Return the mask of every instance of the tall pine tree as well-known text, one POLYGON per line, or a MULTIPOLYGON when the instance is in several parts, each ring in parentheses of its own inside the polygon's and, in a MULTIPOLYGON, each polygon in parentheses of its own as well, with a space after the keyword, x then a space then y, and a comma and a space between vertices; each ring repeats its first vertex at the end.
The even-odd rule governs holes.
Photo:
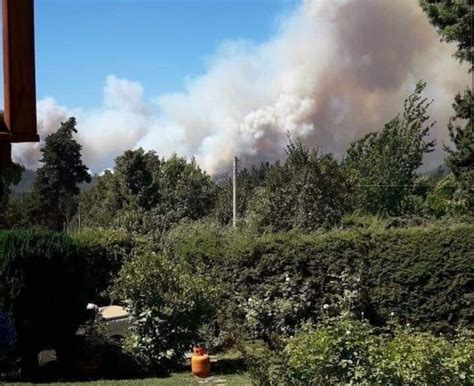
MULTIPOLYGON (((463 94, 456 95, 453 106, 455 113, 448 125, 452 145, 444 147, 449 154, 446 160, 447 165, 458 181, 468 208, 474 210, 474 122, 473 93, 472 88, 467 88, 463 94), (463 128, 460 123, 465 124, 463 128)), ((456 58, 462 62, 470 63, 469 72, 472 73, 474 68, 474 43, 473 36, 474 0, 420 0, 420 4, 431 22, 435 27, 443 40, 447 42, 455 42, 457 46, 456 58)))
POLYGON ((79 184, 83 182, 90 182, 91 178, 88 172, 88 168, 81 162, 81 151, 82 147, 74 138, 76 131, 76 119, 72 117, 63 122, 57 132, 51 134, 46 138, 45 143, 41 150, 42 154, 41 161, 44 165, 38 170, 34 183, 30 212, 32 222, 49 229, 56 230, 64 229, 77 208, 77 197, 80 192, 79 184))

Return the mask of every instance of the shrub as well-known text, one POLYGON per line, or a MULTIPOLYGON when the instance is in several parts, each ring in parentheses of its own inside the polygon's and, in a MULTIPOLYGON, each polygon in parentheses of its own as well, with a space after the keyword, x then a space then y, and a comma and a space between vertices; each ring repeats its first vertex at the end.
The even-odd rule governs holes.
POLYGON ((448 370, 448 377, 454 379, 459 379, 461 384, 474 384, 474 330, 467 330, 463 329, 458 335, 450 355, 444 363, 444 365, 448 370))
MULTIPOLYGON (((377 383, 386 384, 427 384, 438 385, 443 383, 443 378, 449 373, 442 363, 449 357, 451 348, 449 342, 444 338, 435 336, 429 333, 418 333, 407 330, 398 330, 394 338, 385 343, 384 346, 379 348, 380 354, 376 356, 374 373, 373 378, 377 383)), ((455 385, 460 383, 453 382, 455 385)))
POLYGON ((261 386, 283 385, 286 378, 285 371, 284 371, 286 364, 284 355, 282 355, 281 350, 270 350, 268 346, 262 341, 243 341, 239 343, 239 349, 244 357, 247 370, 253 382, 253 384, 261 386))
POLYGON ((132 253, 134 249, 141 243, 136 237, 125 231, 120 229, 111 229, 95 228, 83 230, 74 238, 81 246, 81 248, 86 257, 90 271, 88 274, 90 285, 94 292, 89 301, 98 304, 106 304, 109 299, 108 292, 110 286, 114 281, 124 262, 132 253))
POLYGON ((210 315, 212 309, 211 305, 214 291, 210 285, 200 277, 194 275, 185 267, 162 256, 148 252, 126 262, 121 271, 113 292, 114 296, 125 301, 131 314, 134 318, 133 327, 133 333, 128 343, 129 348, 143 366, 152 372, 165 372, 178 363, 183 359, 183 354, 199 339, 198 332, 199 328, 210 315))
POLYGON ((472 349, 474 342, 472 334, 462 335, 456 340, 451 342, 444 337, 415 331, 407 328, 397 329, 387 334, 376 334, 375 330, 365 322, 361 322, 345 317, 334 323, 313 326, 309 325, 300 330, 294 337, 290 338, 282 349, 271 351, 263 345, 258 350, 246 348, 246 353, 254 364, 250 366, 250 375, 257 384, 266 385, 342 385, 348 384, 403 385, 471 385, 474 381, 474 363, 472 349))
POLYGON ((287 372, 286 377, 290 384, 334 384, 338 382, 347 383, 359 383, 367 379, 370 371, 370 353, 378 338, 371 335, 371 329, 368 324, 348 319, 345 319, 333 326, 325 326, 314 330, 310 327, 303 330, 290 339, 283 352, 287 359, 287 372))
POLYGON ((371 316, 373 321, 383 323, 393 311, 402 323, 408 322, 425 330, 449 332, 453 326, 466 325, 472 327, 474 322, 473 294, 474 268, 471 261, 474 254, 474 227, 470 225, 455 225, 447 228, 435 227, 388 230, 373 237, 369 257, 370 267, 364 279, 372 310, 371 316))
POLYGON ((59 355, 66 352, 69 340, 74 334, 83 317, 89 290, 87 282, 87 265, 79 245, 67 235, 56 233, 25 231, 2 231, 0 235, 0 311, 6 313, 11 319, 16 329, 17 341, 17 348, 25 366, 35 365, 37 353, 41 350, 55 348, 59 355))
POLYGON ((291 233, 272 234, 259 237, 243 232, 221 228, 211 224, 199 223, 179 227, 170 233, 165 243, 167 255, 174 260, 186 263, 197 273, 203 273, 224 288, 218 307, 225 315, 222 319, 221 330, 234 331, 240 328, 251 333, 252 337, 270 341, 275 334, 293 333, 300 323, 305 321, 318 322, 323 304, 333 304, 342 291, 339 278, 343 275, 360 279, 358 286, 360 295, 354 302, 355 312, 362 313, 375 325, 384 325, 393 311, 401 322, 411 324, 425 330, 451 332, 456 325, 472 326, 474 318, 472 305, 474 272, 471 261, 474 253, 474 225, 463 224, 444 226, 413 227, 405 229, 375 227, 302 235, 291 233))

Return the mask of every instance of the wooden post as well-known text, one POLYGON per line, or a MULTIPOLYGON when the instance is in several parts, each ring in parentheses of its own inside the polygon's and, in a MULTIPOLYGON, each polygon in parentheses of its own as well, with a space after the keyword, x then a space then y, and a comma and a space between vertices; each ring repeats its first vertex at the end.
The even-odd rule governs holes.
POLYGON ((6 126, 11 135, 11 142, 35 142, 40 141, 37 132, 36 106, 35 69, 34 24, 34 5, 33 0, 3 0, 3 60, 4 82, 4 118, 6 126))
POLYGON ((5 167, 7 167, 11 165, 11 146, 10 142, 0 141, 0 168, 5 167))
POLYGON ((8 167, 11 165, 11 145, 10 141, 11 137, 6 127, 2 113, 0 113, 0 169, 8 167))

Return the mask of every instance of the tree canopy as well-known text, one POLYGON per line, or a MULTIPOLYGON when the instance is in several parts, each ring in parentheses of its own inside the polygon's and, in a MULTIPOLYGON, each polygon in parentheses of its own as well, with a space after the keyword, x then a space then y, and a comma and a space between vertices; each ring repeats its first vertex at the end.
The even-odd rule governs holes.
MULTIPOLYGON (((468 210, 474 210, 474 138, 473 119, 474 113, 472 88, 467 88, 463 94, 457 94, 453 105, 455 114, 448 123, 448 128, 452 145, 444 148, 449 154, 446 160, 446 164, 453 173, 459 184, 459 188, 456 194, 458 198, 468 210)), ((454 56, 461 62, 466 62, 470 63, 469 73, 473 71, 474 55, 474 43, 472 30, 474 14, 474 0, 420 0, 421 6, 427 14, 430 21, 436 28, 444 41, 457 43, 457 51, 454 56)))
POLYGON ((105 171, 103 176, 99 177, 96 186, 81 195, 81 205, 82 223, 86 226, 109 226, 128 229, 145 233, 160 233, 167 230, 172 225, 184 220, 194 220, 204 217, 210 213, 214 205, 216 191, 215 186, 209 175, 202 171, 194 160, 188 161, 184 158, 174 155, 168 159, 161 158, 153 151, 147 152, 141 149, 126 151, 116 159, 114 171, 105 171))
POLYGON ((77 197, 80 193, 79 184, 83 182, 90 182, 91 178, 87 167, 83 163, 81 157, 82 146, 73 138, 76 131, 76 119, 72 117, 61 123, 60 128, 54 133, 47 136, 44 145, 41 149, 42 157, 40 162, 44 165, 38 169, 34 183, 30 212, 33 222, 53 230, 60 230, 67 224, 75 212, 77 205, 77 197))
POLYGON ((457 51, 454 56, 462 62, 469 62, 471 65, 470 72, 473 68, 474 56, 472 48, 473 47, 472 32, 474 9, 474 4, 473 0, 420 0, 420 4, 428 16, 429 20, 436 28, 442 39, 447 42, 455 42, 457 45, 457 51))
POLYGON ((421 95, 427 83, 419 81, 415 90, 405 101, 403 114, 397 116, 385 125, 382 130, 370 133, 361 139, 351 144, 345 160, 345 165, 354 172, 357 183, 357 195, 356 200, 358 209, 368 213, 398 216, 410 210, 410 196, 414 189, 415 172, 422 164, 423 156, 434 149, 435 141, 426 139, 433 124, 429 122, 428 110, 431 103, 421 95))

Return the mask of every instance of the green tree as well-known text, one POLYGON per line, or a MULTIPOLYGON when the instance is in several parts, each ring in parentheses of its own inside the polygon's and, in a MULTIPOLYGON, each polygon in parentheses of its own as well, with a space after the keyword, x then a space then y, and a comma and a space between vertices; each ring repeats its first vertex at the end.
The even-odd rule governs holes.
MULTIPOLYGON (((239 217, 245 216, 250 202, 259 188, 263 186, 270 171, 274 166, 268 162, 263 163, 239 170, 237 177, 238 182, 237 195, 237 210, 239 217)), ((233 183, 231 176, 225 175, 217 183, 217 194, 214 215, 221 225, 226 225, 230 224, 232 220, 233 183)))
POLYGON ((463 63, 465 61, 471 63, 471 72, 474 59, 473 50, 472 30, 474 10, 474 2, 471 0, 420 0, 421 6, 428 16, 429 20, 435 27, 443 40, 447 42, 455 42, 457 45, 457 51, 454 56, 463 63))
POLYGON ((421 95, 427 83, 419 81, 414 92, 405 100, 403 116, 398 115, 384 126, 382 130, 370 133, 361 139, 351 144, 345 162, 346 166, 353 171, 357 182, 356 205, 358 209, 371 214, 400 215, 409 212, 411 208, 410 197, 413 192, 416 175, 415 171, 422 165, 423 156, 434 149, 435 141, 427 141, 426 139, 433 124, 429 124, 428 109, 431 103, 421 95))
POLYGON ((21 178, 24 168, 17 164, 13 163, 10 167, 0 169, 0 228, 6 227, 6 215, 8 208, 9 201, 9 197, 11 192, 11 185, 16 185, 20 182, 21 178))
MULTIPOLYGON (((468 88, 463 94, 457 94, 453 106, 455 114, 450 120, 448 126, 450 137, 454 147, 444 146, 449 154, 446 160, 447 165, 455 176, 459 184, 459 190, 457 194, 465 204, 466 209, 471 213, 474 207, 474 136, 473 119, 474 113, 472 88, 468 88), (465 127, 459 126, 459 121, 465 122, 465 127)), ((454 56, 461 62, 466 62, 470 64, 469 72, 473 71, 474 67, 473 32, 474 4, 473 0, 420 0, 420 4, 431 22, 435 27, 443 40, 447 42, 456 42, 457 50, 454 56)))
POLYGON ((74 138, 76 131, 76 119, 72 117, 63 122, 57 132, 47 136, 44 145, 41 149, 43 166, 38 169, 33 188, 30 214, 33 222, 44 227, 54 230, 60 230, 68 224, 77 207, 77 197, 80 192, 79 184, 83 182, 90 182, 91 178, 86 167, 81 160, 81 151, 82 147, 74 138))
POLYGON ((117 193, 118 189, 117 180, 114 175, 110 170, 106 170, 102 175, 97 177, 97 183, 92 188, 82 191, 79 197, 78 212, 74 222, 86 227, 108 227, 113 221, 118 212, 124 206, 117 193))
POLYGON ((160 233, 166 232, 170 227, 184 220, 192 221, 200 219, 209 215, 214 208, 215 202, 216 187, 210 176, 199 168, 195 160, 188 161, 184 158, 174 155, 164 162, 160 171, 159 191, 160 201, 152 210, 153 217, 159 222, 157 228, 160 233))
POLYGON ((117 180, 118 196, 124 200, 122 204, 135 204, 139 207, 148 210, 155 206, 159 200, 159 174, 161 161, 154 151, 146 152, 141 148, 134 151, 129 150, 119 157, 117 157, 114 172, 117 180))
POLYGON ((154 151, 145 152, 142 148, 131 151, 127 151, 116 159, 115 167, 113 172, 107 172, 99 178, 96 186, 81 195, 80 204, 82 216, 82 224, 86 226, 100 226, 114 228, 122 228, 139 233, 153 233, 160 235, 173 225, 183 220, 194 220, 204 217, 212 211, 215 201, 215 185, 208 174, 202 171, 194 160, 189 161, 175 155, 168 159, 161 159, 154 151))
POLYGON ((464 205, 466 210, 471 213, 474 209, 474 118, 473 91, 468 88, 461 97, 459 93, 455 98, 455 102, 453 106, 456 114, 450 120, 448 127, 450 134, 450 138, 455 147, 445 146, 445 150, 449 153, 446 159, 446 164, 454 175, 459 185, 459 196, 463 197, 464 205), (467 122, 464 128, 457 124, 458 121, 467 122))
POLYGON ((330 154, 321 155, 317 150, 305 147, 299 140, 295 142, 291 141, 286 150, 288 158, 283 165, 277 164, 272 167, 267 176, 263 187, 257 190, 249 204, 247 219, 251 225, 260 231, 286 231, 294 229, 304 232, 309 232, 322 227, 329 227, 337 223, 342 216, 350 209, 350 199, 351 193, 350 180, 338 161, 330 154))

